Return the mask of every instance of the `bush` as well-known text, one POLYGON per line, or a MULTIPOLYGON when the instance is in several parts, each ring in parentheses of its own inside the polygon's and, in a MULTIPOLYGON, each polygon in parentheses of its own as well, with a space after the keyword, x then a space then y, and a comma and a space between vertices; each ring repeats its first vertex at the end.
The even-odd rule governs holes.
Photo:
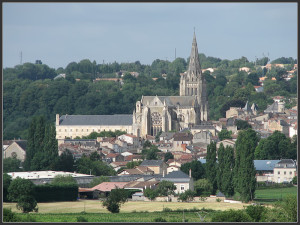
POLYGON ((156 218, 155 217, 154 222, 167 222, 164 218, 160 217, 156 218))
POLYGON ((252 222, 252 218, 246 213, 242 210, 235 210, 229 209, 231 210, 222 211, 224 212, 217 213, 212 216, 211 222, 252 222))
POLYGON ((15 214, 17 213, 12 212, 11 209, 5 208, 3 208, 3 222, 19 222, 20 220, 20 218, 15 214))
POLYGON ((222 199, 218 198, 217 197, 216 202, 221 202, 221 200, 222 199))
POLYGON ((43 202, 60 201, 76 201, 78 196, 78 185, 76 184, 56 184, 58 185, 50 184, 47 184, 43 185, 39 185, 35 186, 35 191, 34 195, 38 203, 39 202, 43 202))
POLYGON ((196 193, 197 192, 195 192, 191 190, 186 190, 186 191, 180 194, 178 198, 178 200, 180 200, 184 202, 193 201, 194 197, 196 193))
POLYGON ((264 206, 258 206, 260 205, 253 206, 255 205, 251 205, 247 207, 246 206, 245 212, 252 218, 254 222, 260 222, 262 219, 262 217, 265 211, 266 211, 264 206))
POLYGON ((297 185, 297 176, 294 176, 292 180, 292 184, 297 185))
POLYGON ((36 211, 38 210, 37 206, 37 202, 33 196, 29 195, 24 195, 20 197, 19 198, 17 204, 17 209, 22 210, 23 213, 27 213, 32 211, 36 211))
POLYGON ((76 218, 77 220, 77 222, 88 222, 88 219, 84 218, 86 217, 80 216, 76 218))

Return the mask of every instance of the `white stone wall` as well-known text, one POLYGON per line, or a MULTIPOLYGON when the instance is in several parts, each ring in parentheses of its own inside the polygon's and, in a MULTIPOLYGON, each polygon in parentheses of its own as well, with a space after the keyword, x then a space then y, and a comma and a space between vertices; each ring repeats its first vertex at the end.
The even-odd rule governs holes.
POLYGON ((274 168, 274 173, 273 182, 277 183, 288 182, 292 181, 293 178, 296 174, 296 168, 274 168))
POLYGON ((96 125, 92 126, 82 125, 84 126, 74 125, 57 125, 56 128, 56 139, 64 139, 67 137, 71 138, 75 138, 77 136, 81 137, 83 136, 87 136, 91 133, 94 132, 111 131, 115 131, 117 130, 124 131, 130 134, 132 133, 132 125, 122 126, 102 126, 96 125))

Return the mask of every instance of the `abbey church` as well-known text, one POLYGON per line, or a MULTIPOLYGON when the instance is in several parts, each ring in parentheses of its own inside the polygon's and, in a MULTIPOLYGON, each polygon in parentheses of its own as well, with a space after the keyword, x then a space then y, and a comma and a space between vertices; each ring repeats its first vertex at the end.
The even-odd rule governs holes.
POLYGON ((67 137, 72 138, 86 136, 90 133, 94 132, 122 130, 142 138, 148 135, 155 136, 159 131, 181 130, 185 128, 190 128, 195 125, 199 125, 201 121, 208 121, 208 103, 206 91, 206 82, 201 70, 198 54, 198 48, 195 34, 194 34, 188 69, 186 72, 181 74, 180 83, 180 96, 142 96, 141 100, 137 101, 135 109, 132 115, 64 115, 60 117, 56 114, 56 127, 57 139, 63 139, 67 137))
POLYGON ((136 103, 136 108, 133 113, 133 131, 134 135, 143 137, 147 135, 155 136, 159 131, 179 130, 192 127, 201 123, 200 121, 208 121, 208 104, 206 92, 206 82, 204 76, 202 76, 201 68, 199 60, 196 38, 195 34, 194 34, 188 69, 185 73, 181 74, 180 83, 180 96, 143 96, 141 100, 136 103))

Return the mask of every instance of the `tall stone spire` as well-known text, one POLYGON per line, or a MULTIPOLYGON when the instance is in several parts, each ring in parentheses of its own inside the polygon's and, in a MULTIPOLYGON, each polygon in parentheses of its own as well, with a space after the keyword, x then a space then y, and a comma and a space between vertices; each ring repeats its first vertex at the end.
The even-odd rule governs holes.
POLYGON ((197 76, 195 77, 200 78, 202 75, 201 68, 199 60, 198 50, 196 38, 195 31, 194 33, 192 47, 190 57, 189 65, 188 69, 187 74, 191 76, 197 76))

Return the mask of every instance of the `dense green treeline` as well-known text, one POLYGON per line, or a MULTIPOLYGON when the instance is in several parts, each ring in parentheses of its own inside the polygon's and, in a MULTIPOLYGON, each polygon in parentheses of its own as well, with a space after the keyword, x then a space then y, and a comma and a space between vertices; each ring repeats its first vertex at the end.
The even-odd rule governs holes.
MULTIPOLYGON (((55 113, 64 114, 131 114, 134 109, 136 101, 144 95, 179 95, 179 74, 187 70, 188 60, 179 57, 173 61, 155 59, 151 65, 143 65, 138 61, 131 63, 122 63, 98 64, 87 59, 70 63, 64 68, 53 69, 45 65, 27 63, 3 70, 3 139, 21 138, 27 139, 29 125, 33 116, 44 115, 46 119, 55 122, 55 113), (124 83, 109 81, 92 82, 96 77, 112 77, 121 78, 121 71, 138 72, 139 76, 135 77, 127 73, 122 77, 124 83), (52 79, 60 73, 66 73, 66 78, 52 79), (167 74, 167 79, 162 79, 161 74, 167 74)), ((240 101, 243 105, 247 100, 251 103, 256 102, 260 111, 264 110, 268 104, 272 103, 271 96, 282 95, 286 97, 295 96, 297 92, 297 78, 296 74, 289 82, 281 78, 287 69, 273 69, 269 71, 263 70, 259 67, 255 70, 255 62, 250 62, 244 57, 234 60, 223 60, 213 57, 207 57, 203 54, 199 54, 202 68, 218 68, 212 73, 207 71, 203 73, 206 79, 209 104, 209 118, 216 120, 224 116, 226 109, 240 101), (255 92, 253 85, 258 85, 258 78, 265 75, 269 77, 264 86, 265 91, 260 93, 255 92), (245 72, 237 70, 244 66, 249 66, 253 71, 249 75, 245 72), (277 81, 270 81, 273 76, 277 77, 277 81)), ((260 59, 256 65, 265 65, 268 60, 260 59)), ((287 103, 292 107, 292 103, 287 103)))

